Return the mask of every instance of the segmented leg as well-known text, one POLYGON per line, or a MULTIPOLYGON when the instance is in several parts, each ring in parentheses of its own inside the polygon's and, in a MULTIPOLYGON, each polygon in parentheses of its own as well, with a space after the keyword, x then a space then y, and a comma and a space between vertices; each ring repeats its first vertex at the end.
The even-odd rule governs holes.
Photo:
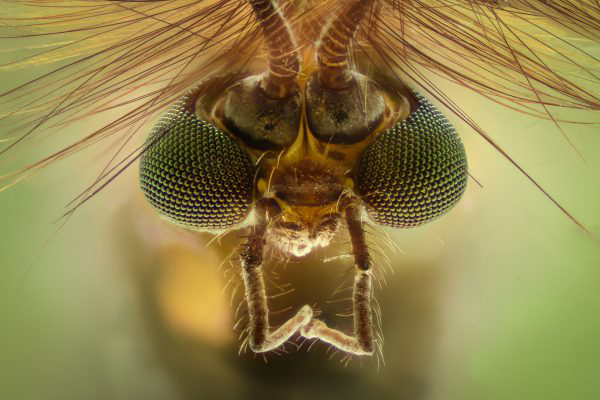
POLYGON ((354 323, 354 337, 347 335, 338 330, 330 328, 322 321, 314 318, 301 328, 301 334, 307 338, 317 338, 331 344, 345 352, 356 355, 371 355, 374 351, 373 327, 371 306, 372 292, 372 284, 371 261, 360 219, 360 212, 357 206, 351 205, 346 210, 346 219, 351 239, 356 269, 353 297, 354 323))
POLYGON ((257 221, 243 249, 242 256, 243 277, 245 288, 245 295, 248 307, 249 321, 249 345, 253 352, 265 352, 276 349, 288 340, 300 327, 305 325, 311 320, 313 313, 311 308, 307 305, 303 306, 294 317, 290 319, 273 332, 270 333, 267 300, 263 277, 261 269, 265 242, 265 236, 267 228, 267 210, 273 206, 266 200, 258 203, 256 209, 257 221))

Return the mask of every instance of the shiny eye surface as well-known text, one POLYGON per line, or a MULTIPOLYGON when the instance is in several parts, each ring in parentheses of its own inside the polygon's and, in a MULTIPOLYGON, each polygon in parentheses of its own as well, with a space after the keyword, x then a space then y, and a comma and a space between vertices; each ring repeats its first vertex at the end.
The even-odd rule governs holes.
POLYGON ((467 164, 465 151, 462 143, 454 128, 440 112, 422 96, 414 93, 419 106, 407 119, 398 123, 392 128, 381 134, 366 150, 359 161, 356 178, 357 192, 366 206, 370 218, 378 224, 396 227, 412 227, 424 224, 440 216, 457 203, 465 189, 467 180, 467 164))
POLYGON ((151 132, 147 141, 147 147, 141 158, 140 167, 140 181, 143 192, 148 201, 166 217, 177 224, 196 229, 209 229, 218 230, 228 228, 242 221, 247 216, 252 202, 254 177, 255 171, 247 153, 226 134, 188 111, 189 95, 183 98, 164 115, 151 132))

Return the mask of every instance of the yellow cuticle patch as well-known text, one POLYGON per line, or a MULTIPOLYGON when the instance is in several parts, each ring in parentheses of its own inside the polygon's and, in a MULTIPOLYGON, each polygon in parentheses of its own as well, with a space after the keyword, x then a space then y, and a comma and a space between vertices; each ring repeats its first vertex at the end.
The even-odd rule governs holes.
POLYGON ((267 182, 262 178, 260 178, 257 183, 257 187, 259 194, 263 195, 267 190, 267 182))

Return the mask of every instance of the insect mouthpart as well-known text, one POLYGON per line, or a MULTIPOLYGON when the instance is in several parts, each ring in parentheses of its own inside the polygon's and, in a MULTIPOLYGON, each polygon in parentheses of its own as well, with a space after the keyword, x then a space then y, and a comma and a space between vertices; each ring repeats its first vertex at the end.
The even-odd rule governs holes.
POLYGON ((297 257, 305 256, 317 247, 326 247, 338 231, 341 218, 340 210, 348 199, 344 196, 348 189, 344 184, 343 173, 330 169, 325 163, 317 163, 309 159, 305 159, 289 166, 275 169, 268 192, 264 192, 267 188, 267 183, 263 180, 259 181, 259 190, 264 191, 263 195, 275 201, 279 212, 269 227, 270 231, 269 241, 286 254, 291 254, 297 257))
POLYGON ((290 254, 296 257, 302 257, 308 254, 316 248, 328 246, 339 229, 339 225, 341 218, 341 214, 331 214, 325 218, 315 226, 305 225, 280 220, 276 221, 269 227, 270 233, 267 235, 269 243, 279 249, 285 254, 290 254))

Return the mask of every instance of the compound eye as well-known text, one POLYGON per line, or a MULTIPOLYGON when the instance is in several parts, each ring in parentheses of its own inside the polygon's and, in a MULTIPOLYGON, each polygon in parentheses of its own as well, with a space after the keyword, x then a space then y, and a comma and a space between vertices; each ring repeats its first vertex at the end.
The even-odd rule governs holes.
POLYGON ((232 139, 214 126, 200 119, 190 111, 191 95, 186 95, 161 118, 148 137, 145 150, 141 157, 139 174, 141 186, 146 199, 166 217, 175 223, 194 229, 222 230, 241 222, 248 214, 252 201, 255 170, 247 153, 232 139))
POLYGON ((442 215, 458 202, 465 189, 467 180, 467 162, 464 147, 456 131, 442 114, 420 94, 413 92, 418 105, 416 110, 406 119, 380 135, 364 152, 359 162, 356 177, 357 192, 365 204, 369 215, 376 223, 394 227, 412 227, 424 224, 442 215))

